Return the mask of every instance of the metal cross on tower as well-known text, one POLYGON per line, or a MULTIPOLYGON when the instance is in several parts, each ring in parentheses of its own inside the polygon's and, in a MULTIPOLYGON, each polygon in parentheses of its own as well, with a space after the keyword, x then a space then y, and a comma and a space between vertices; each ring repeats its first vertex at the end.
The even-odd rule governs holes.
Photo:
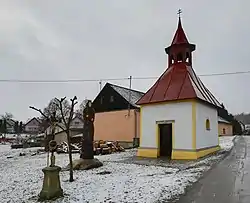
POLYGON ((181 9, 180 9, 179 8, 177 13, 180 19, 182 11, 181 9))

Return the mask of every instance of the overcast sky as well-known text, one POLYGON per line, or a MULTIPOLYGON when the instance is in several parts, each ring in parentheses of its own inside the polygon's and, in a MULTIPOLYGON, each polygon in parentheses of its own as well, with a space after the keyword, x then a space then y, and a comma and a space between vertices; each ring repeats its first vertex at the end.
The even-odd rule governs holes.
MULTIPOLYGON (((222 0, 212 0, 208 1, 192 0, 188 1, 184 0, 174 1, 158 0, 53 0, 0 0, 0 79, 47 80, 82 79, 122 78, 131 76, 135 77, 160 76, 167 67, 167 56, 163 49, 170 44, 177 26, 177 9, 182 8, 182 24, 190 42, 196 44, 197 48, 194 54, 194 62, 193 67, 198 75, 203 74, 242 71, 250 70, 249 62, 250 34, 250 21, 249 2, 245 0, 230 1, 222 0)), ((51 98, 64 96, 71 97, 77 95, 80 101, 86 98, 93 99, 99 92, 99 82, 69 83, 65 84, 23 83, 6 83, 0 82, 1 92, 0 113, 9 112, 13 113, 15 118, 25 120, 39 114, 29 109, 29 105, 33 105, 39 108, 44 108, 51 98)), ((200 77, 204 83, 219 100, 224 103, 227 109, 233 113, 250 112, 250 96, 248 92, 250 84, 250 74, 224 76, 200 77)), ((155 80, 133 80, 132 88, 145 91, 153 84, 155 80)), ((117 84, 128 86, 130 81, 110 81, 117 84)))

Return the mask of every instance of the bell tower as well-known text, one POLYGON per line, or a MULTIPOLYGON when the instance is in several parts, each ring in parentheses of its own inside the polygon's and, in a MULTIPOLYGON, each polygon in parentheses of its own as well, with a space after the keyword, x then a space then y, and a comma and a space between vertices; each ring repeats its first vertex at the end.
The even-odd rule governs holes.
POLYGON ((166 55, 167 53, 168 55, 168 67, 169 67, 173 64, 184 62, 191 66, 192 66, 192 53, 195 49, 195 44, 190 44, 182 27, 181 18, 181 14, 182 12, 180 8, 178 11, 179 18, 178 22, 178 26, 171 44, 169 47, 165 48, 166 55))

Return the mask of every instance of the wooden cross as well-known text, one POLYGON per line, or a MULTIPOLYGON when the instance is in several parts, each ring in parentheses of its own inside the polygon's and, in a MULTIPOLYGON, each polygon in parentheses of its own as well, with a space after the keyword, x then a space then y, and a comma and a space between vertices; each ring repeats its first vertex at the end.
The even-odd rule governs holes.
POLYGON ((180 9, 179 8, 177 13, 180 19, 182 11, 181 9, 180 9))

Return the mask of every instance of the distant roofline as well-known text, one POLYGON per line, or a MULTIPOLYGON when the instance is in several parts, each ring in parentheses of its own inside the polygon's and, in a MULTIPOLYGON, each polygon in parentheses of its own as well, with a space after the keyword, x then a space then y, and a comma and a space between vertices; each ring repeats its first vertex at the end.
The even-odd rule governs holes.
POLYGON ((25 123, 24 126, 25 126, 31 122, 31 121, 35 119, 36 120, 41 124, 41 120, 36 117, 34 117, 32 118, 25 123))
POLYGON ((128 90, 129 90, 143 94, 144 94, 146 93, 138 90, 136 90, 131 88, 130 90, 129 88, 122 86, 111 83, 107 82, 106 84, 115 86, 121 88, 128 90))

